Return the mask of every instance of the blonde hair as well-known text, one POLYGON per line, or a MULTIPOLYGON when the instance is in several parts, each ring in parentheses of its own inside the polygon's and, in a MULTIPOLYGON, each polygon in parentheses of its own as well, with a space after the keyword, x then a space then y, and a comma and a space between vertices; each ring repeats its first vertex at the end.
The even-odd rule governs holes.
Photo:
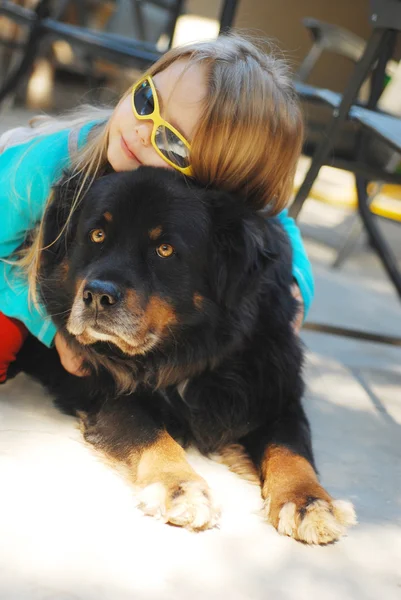
MULTIPOLYGON (((206 96, 202 104, 200 117, 191 142, 191 164, 194 176, 201 184, 242 194, 246 202, 255 209, 267 208, 273 216, 285 207, 291 194, 297 161, 301 151, 303 136, 303 121, 286 62, 271 51, 267 53, 245 36, 234 33, 221 36, 215 40, 192 43, 169 51, 147 70, 147 74, 154 75, 162 71, 177 60, 187 60, 184 71, 196 63, 206 67, 206 96)), ((31 122, 34 137, 68 128, 79 128, 90 120, 99 120, 99 126, 93 130, 87 143, 71 157, 72 177, 83 175, 70 211, 68 222, 81 201, 84 187, 99 175, 107 164, 107 152, 110 117, 114 109, 83 106, 61 118, 38 117, 31 122)), ((31 298, 36 302, 40 254, 43 242, 43 218, 31 246, 17 263, 27 271, 31 298)), ((117 107, 131 92, 131 86, 120 99, 117 107)), ((50 193, 45 210, 53 198, 50 193)))
MULTIPOLYGON (((114 109, 89 106, 81 106, 73 112, 57 118, 39 116, 31 119, 30 124, 33 129, 33 137, 47 135, 65 129, 79 129, 90 121, 99 119, 99 127, 93 128, 86 144, 72 155, 70 167, 72 173, 71 178, 82 175, 81 181, 74 198, 66 224, 52 243, 58 240, 67 228, 71 218, 82 199, 84 189, 87 183, 93 181, 101 172, 107 163, 107 145, 109 126, 109 119, 114 109)), ((30 233, 29 245, 19 253, 20 258, 13 262, 27 273, 29 292, 29 301, 38 306, 39 304, 37 284, 39 280, 39 272, 41 252, 45 249, 43 245, 44 229, 44 218, 42 218, 36 230, 30 233)), ((44 215, 53 198, 53 192, 51 190, 44 209, 44 215)))
POLYGON ((303 119, 299 104, 291 79, 288 65, 271 46, 268 53, 257 47, 255 43, 246 37, 235 33, 221 36, 214 41, 195 43, 170 50, 147 71, 151 75, 157 74, 179 59, 187 59, 186 69, 197 63, 207 67, 207 93, 198 123, 191 142, 191 165, 195 179, 205 186, 212 186, 242 194, 246 203, 256 209, 268 208, 271 215, 281 211, 288 203, 292 190, 296 167, 302 149, 303 135, 303 119))

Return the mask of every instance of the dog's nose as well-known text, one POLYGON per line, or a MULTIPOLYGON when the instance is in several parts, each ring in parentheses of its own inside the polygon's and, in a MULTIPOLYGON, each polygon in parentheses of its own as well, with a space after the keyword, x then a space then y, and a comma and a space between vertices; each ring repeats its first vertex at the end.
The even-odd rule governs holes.
POLYGON ((95 280, 86 282, 83 292, 83 301, 88 306, 97 307, 99 311, 106 309, 114 305, 120 301, 123 295, 121 289, 115 284, 109 281, 95 280))

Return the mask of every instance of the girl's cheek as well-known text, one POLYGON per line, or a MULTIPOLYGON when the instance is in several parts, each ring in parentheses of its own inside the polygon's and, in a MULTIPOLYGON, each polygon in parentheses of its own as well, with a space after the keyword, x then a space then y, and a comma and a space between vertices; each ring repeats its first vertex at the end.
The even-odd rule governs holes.
POLYGON ((166 168, 173 171, 173 167, 170 165, 160 157, 154 148, 152 148, 153 150, 152 156, 152 160, 147 163, 146 162, 147 166, 152 166, 157 167, 166 168))
POLYGON ((118 106, 117 106, 111 116, 111 126, 115 129, 126 129, 135 126, 136 122, 137 122, 134 114, 132 110, 130 97, 128 97, 118 106))

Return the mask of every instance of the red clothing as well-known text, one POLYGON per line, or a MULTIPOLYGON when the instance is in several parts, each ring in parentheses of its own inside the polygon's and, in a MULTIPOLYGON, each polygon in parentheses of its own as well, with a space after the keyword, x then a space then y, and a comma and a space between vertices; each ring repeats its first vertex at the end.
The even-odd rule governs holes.
POLYGON ((5 316, 4 314, 0 312, 0 383, 4 382, 7 377, 7 373, 10 363, 14 361, 27 336, 28 331, 24 325, 19 321, 13 318, 5 316))

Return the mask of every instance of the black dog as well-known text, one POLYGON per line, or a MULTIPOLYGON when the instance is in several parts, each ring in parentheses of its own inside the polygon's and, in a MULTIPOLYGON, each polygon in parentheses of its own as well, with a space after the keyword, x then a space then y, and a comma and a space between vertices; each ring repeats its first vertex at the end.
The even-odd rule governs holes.
POLYGON ((58 364, 55 353, 47 357, 45 381, 64 410, 82 417, 85 438, 109 457, 128 466, 132 478, 141 491, 142 508, 149 513, 162 515, 166 521, 194 529, 213 527, 217 518, 206 482, 190 466, 181 445, 193 442, 204 455, 238 442, 245 448, 260 478, 266 518, 282 533, 310 543, 326 543, 337 539, 354 520, 353 506, 332 499, 318 482, 312 453, 309 426, 300 401, 303 393, 301 345, 291 326, 297 307, 291 293, 291 249, 285 234, 276 219, 266 219, 247 208, 242 200, 227 193, 201 189, 170 170, 143 167, 135 172, 105 175, 87 189, 80 207, 67 224, 67 218, 77 184, 67 178, 55 191, 54 199, 45 216, 45 248, 41 256, 40 292, 47 310, 74 350, 82 355, 92 374, 84 379, 70 376, 58 364))

